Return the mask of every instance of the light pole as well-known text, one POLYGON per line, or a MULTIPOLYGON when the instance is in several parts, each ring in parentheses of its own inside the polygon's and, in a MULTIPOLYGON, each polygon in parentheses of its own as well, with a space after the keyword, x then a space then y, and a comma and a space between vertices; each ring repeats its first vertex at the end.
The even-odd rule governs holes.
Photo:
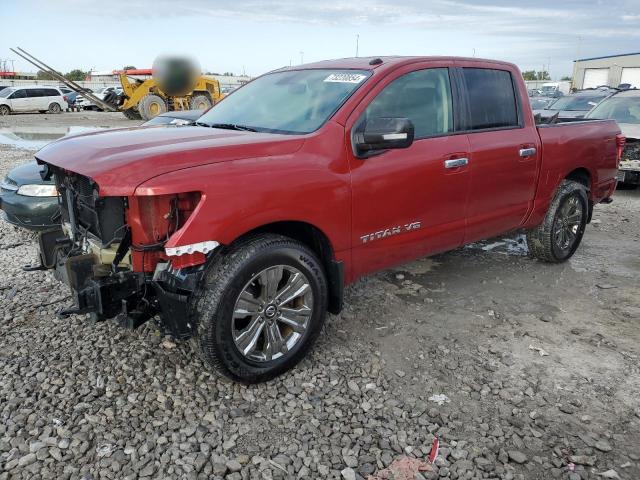
POLYGON ((355 57, 358 57, 359 51, 359 34, 357 34, 356 37, 356 50, 355 57))

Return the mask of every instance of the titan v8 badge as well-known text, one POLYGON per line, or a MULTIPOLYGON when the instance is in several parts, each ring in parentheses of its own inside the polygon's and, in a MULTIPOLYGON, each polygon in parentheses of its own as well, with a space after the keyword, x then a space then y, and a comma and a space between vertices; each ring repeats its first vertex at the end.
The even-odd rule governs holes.
POLYGON ((362 243, 367 243, 376 240, 382 239, 391 236, 416 230, 421 228, 421 221, 416 221, 406 224, 392 227, 379 231, 361 236, 362 243))

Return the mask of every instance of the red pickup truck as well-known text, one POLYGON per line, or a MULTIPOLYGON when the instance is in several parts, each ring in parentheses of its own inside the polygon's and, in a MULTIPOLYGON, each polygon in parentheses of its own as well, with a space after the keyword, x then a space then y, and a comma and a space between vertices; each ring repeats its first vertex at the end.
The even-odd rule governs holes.
POLYGON ((60 227, 40 234, 40 269, 50 269, 75 292, 75 304, 60 314, 89 313, 97 319, 117 317, 131 328, 157 315, 166 331, 180 338, 194 337, 208 362, 230 377, 243 382, 262 382, 291 368, 303 357, 319 334, 326 312, 340 312, 344 286, 365 274, 517 229, 525 229, 531 254, 547 262, 563 262, 577 249, 595 204, 610 201, 624 139, 615 121, 599 120, 536 127, 521 73, 513 64, 479 59, 440 57, 387 57, 341 59, 282 69, 261 76, 229 95, 191 126, 136 127, 81 135, 51 143, 36 154, 46 177, 55 176, 62 211, 60 227))

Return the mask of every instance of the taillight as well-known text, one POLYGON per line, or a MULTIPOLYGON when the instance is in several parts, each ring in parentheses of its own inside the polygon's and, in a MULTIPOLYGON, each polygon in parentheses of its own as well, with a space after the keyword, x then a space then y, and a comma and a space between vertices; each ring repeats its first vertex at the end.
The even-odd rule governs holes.
POLYGON ((617 160, 617 166, 618 166, 622 157, 622 156, 626 141, 626 137, 621 133, 616 135, 617 160))
POLYGON ((68 97, 65 95, 64 94, 63 99, 65 102, 68 101, 68 97))

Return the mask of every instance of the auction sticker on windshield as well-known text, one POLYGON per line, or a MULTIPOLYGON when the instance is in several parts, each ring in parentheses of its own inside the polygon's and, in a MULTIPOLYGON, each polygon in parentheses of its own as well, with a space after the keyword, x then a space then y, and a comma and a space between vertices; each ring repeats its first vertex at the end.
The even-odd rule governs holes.
POLYGON ((356 84, 362 82, 367 76, 362 74, 342 73, 335 73, 328 76, 324 81, 325 82, 348 83, 352 83, 356 84))

